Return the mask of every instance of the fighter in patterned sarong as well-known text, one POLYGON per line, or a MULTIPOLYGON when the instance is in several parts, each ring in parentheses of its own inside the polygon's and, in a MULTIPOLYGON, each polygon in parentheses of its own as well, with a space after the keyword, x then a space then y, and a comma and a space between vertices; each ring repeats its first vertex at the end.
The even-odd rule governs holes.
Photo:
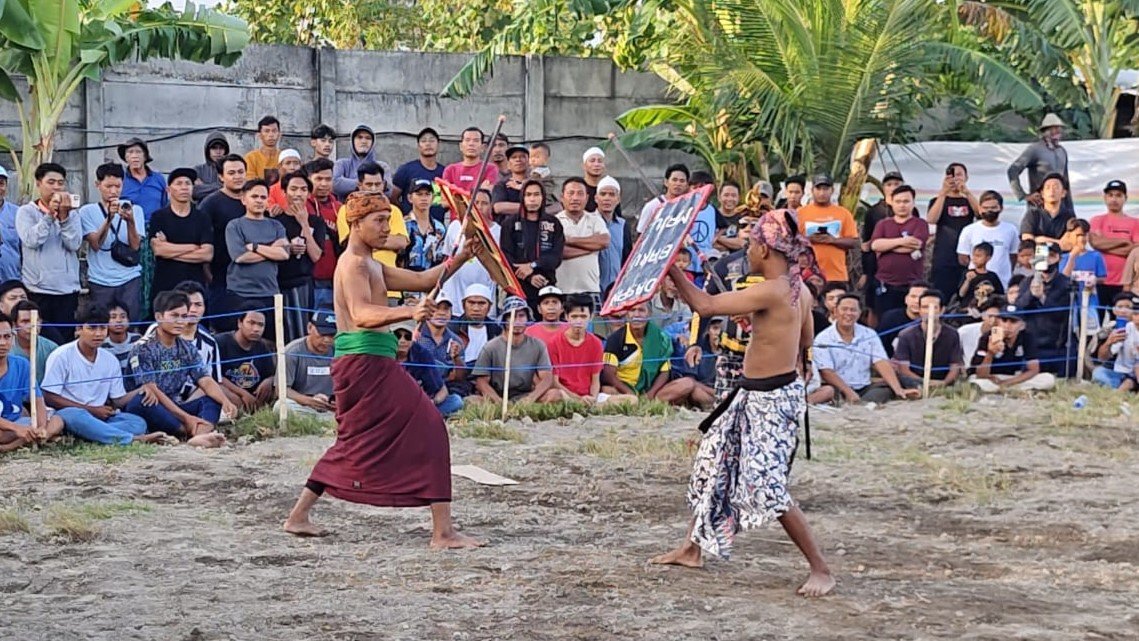
POLYGON ((390 230, 389 219, 393 210, 386 196, 357 194, 348 197, 346 216, 351 232, 345 253, 339 259, 334 277, 334 308, 337 330, 331 370, 337 423, 337 440, 315 466, 284 526, 285 531, 300 536, 319 536, 326 533, 308 519, 312 506, 323 493, 351 502, 388 507, 430 506, 433 520, 432 549, 477 547, 484 543, 456 531, 452 522, 449 442, 444 420, 435 405, 396 360, 397 340, 389 326, 405 320, 423 321, 432 316, 436 305, 426 296, 415 307, 388 307, 387 287, 403 291, 428 291, 445 275, 483 249, 474 239, 451 260, 431 270, 415 272, 383 265, 372 258, 372 251, 383 247, 390 230))
POLYGON ((652 559, 652 563, 702 567, 704 551, 727 560, 737 532, 778 520, 809 562, 810 575, 797 592, 805 596, 822 596, 834 588, 835 581, 803 514, 789 495, 789 475, 798 440, 797 427, 806 407, 804 384, 799 372, 800 358, 813 340, 812 300, 797 267, 799 255, 810 250, 808 239, 798 233, 797 221, 789 210, 766 211, 752 227, 748 256, 753 272, 765 274, 766 280, 737 291, 711 295, 693 286, 675 265, 668 271, 681 296, 700 316, 736 316, 750 314, 752 335, 746 349, 740 384, 700 426, 704 434, 699 446, 686 498, 694 517, 684 543, 677 549, 652 559))

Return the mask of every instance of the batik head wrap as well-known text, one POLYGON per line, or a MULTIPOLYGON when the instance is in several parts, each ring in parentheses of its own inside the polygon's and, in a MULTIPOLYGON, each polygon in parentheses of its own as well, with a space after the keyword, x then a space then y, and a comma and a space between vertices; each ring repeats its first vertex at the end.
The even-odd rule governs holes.
POLYGON ((800 265, 800 258, 806 256, 808 260, 809 269, 815 265, 814 253, 808 238, 800 233, 795 215, 791 210, 781 209, 764 212, 750 228, 751 242, 761 244, 784 255, 788 262, 787 276, 791 292, 791 303, 797 306, 801 291, 803 269, 800 265))
POLYGON ((349 195, 345 207, 346 207, 345 220, 349 224, 361 219, 374 212, 386 210, 391 211, 391 206, 390 202, 386 196, 382 194, 373 194, 361 192, 356 192, 349 195))

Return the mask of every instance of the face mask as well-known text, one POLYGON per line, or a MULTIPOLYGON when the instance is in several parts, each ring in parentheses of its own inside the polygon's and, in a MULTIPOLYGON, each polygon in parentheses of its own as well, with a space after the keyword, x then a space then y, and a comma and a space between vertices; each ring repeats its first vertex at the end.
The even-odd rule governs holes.
POLYGON ((981 213, 981 217, 984 221, 989 222, 993 222, 997 220, 1001 212, 995 212, 983 211, 981 213))

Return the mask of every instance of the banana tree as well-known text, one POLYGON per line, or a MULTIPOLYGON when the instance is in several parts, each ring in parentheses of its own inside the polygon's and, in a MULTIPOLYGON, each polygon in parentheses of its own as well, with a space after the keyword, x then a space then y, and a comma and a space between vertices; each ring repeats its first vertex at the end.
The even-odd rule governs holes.
POLYGON ((186 1, 183 11, 176 10, 169 2, 157 8, 149 8, 135 0, 0 0, 0 98, 15 102, 22 129, 22 145, 18 148, 9 140, 0 136, 0 147, 10 152, 20 175, 21 193, 26 197, 32 192, 34 167, 52 159, 56 130, 67 102, 86 79, 98 80, 106 68, 123 61, 153 57, 180 59, 229 65, 236 61, 250 37, 244 21, 186 1), (22 95, 13 81, 13 75, 22 75, 28 84, 27 95, 22 95))

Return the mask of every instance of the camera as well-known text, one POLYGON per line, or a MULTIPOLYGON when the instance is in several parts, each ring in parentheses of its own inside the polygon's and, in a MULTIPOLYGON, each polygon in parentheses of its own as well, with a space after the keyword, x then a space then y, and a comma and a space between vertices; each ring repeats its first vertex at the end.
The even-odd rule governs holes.
POLYGON ((133 211, 133 205, 131 201, 123 199, 120 199, 118 202, 119 211, 123 211, 128 212, 133 211))
POLYGON ((70 208, 74 209, 79 208, 81 204, 79 194, 68 194, 70 201, 70 208))

